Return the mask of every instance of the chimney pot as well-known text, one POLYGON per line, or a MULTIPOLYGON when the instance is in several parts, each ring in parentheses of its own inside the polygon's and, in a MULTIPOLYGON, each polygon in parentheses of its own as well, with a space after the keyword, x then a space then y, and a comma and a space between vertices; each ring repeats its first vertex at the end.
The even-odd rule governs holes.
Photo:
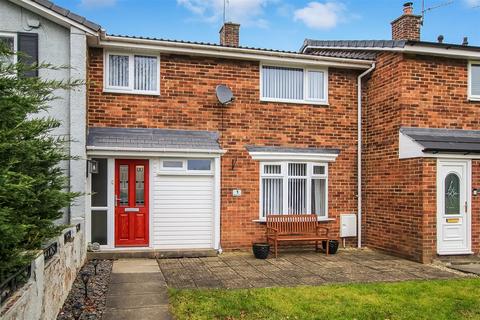
POLYGON ((437 39, 438 41, 438 43, 443 43, 444 37, 443 35, 439 35, 437 39))
POLYGON ((225 22, 219 32, 220 36, 220 45, 224 46, 237 47, 239 46, 239 33, 240 25, 235 23, 229 22, 225 22))
POLYGON ((422 16, 413 14, 413 2, 406 2, 403 6, 403 14, 399 17, 391 22, 392 28, 392 40, 407 40, 420 41, 420 31, 422 20, 422 16))
POLYGON ((463 40, 462 45, 464 46, 468 46, 469 42, 468 44, 468 37, 464 37, 463 40))
POLYGON ((405 2, 403 6, 403 10, 404 14, 409 15, 413 14, 413 2, 405 2))

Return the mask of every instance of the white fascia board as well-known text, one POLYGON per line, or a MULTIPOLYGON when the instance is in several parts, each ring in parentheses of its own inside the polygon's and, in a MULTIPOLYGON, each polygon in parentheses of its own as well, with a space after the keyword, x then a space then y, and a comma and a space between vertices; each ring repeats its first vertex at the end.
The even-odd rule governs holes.
POLYGON ((399 159, 405 159, 423 157, 426 155, 423 152, 423 147, 408 136, 404 134, 401 132, 399 132, 399 159))
POLYGON ((108 156, 115 157, 119 156, 130 157, 177 157, 181 158, 193 156, 203 158, 214 158, 227 152, 224 150, 216 150, 194 149, 184 149, 162 148, 133 148, 111 147, 99 147, 87 146, 87 156, 108 156))
POLYGON ((8 0, 11 2, 31 11, 45 18, 65 27, 69 28, 73 26, 91 35, 98 36, 98 33, 91 29, 69 18, 57 13, 52 10, 32 1, 28 0, 8 0))
POLYGON ((266 161, 311 161, 330 162, 334 162, 338 156, 338 154, 322 153, 293 153, 271 152, 249 152, 249 153, 253 160, 266 161))
POLYGON ((398 48, 362 47, 340 47, 318 46, 309 46, 305 47, 304 52, 307 48, 312 49, 335 49, 359 51, 382 51, 389 52, 406 53, 423 55, 438 56, 454 58, 459 59, 480 59, 480 52, 471 50, 464 50, 452 48, 435 48, 430 46, 414 45, 406 45, 402 48, 398 48))
POLYGON ((251 60, 269 63, 279 63, 309 66, 316 66, 333 67, 364 70, 370 68, 373 61, 338 58, 330 58, 314 56, 307 56, 301 54, 258 50, 252 49, 206 45, 180 43, 158 40, 139 39, 105 36, 105 39, 100 39, 98 45, 101 47, 115 50, 132 51, 136 51, 140 50, 147 51, 152 51, 164 53, 182 54, 244 60, 251 60))

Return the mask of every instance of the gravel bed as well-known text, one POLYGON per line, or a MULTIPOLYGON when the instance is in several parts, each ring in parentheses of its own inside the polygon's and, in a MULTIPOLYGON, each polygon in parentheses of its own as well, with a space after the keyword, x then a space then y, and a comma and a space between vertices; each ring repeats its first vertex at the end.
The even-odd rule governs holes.
POLYGON ((64 304, 57 317, 57 320, 72 320, 76 319, 72 311, 81 307, 82 313, 79 319, 84 320, 92 320, 101 319, 105 308, 106 296, 110 281, 110 276, 113 264, 111 260, 98 260, 97 273, 95 276, 94 265, 92 261, 88 261, 81 269, 77 276, 70 292, 64 304), (81 277, 82 273, 86 271, 90 274, 89 281, 87 286, 88 290, 88 297, 85 297, 85 287, 81 277))

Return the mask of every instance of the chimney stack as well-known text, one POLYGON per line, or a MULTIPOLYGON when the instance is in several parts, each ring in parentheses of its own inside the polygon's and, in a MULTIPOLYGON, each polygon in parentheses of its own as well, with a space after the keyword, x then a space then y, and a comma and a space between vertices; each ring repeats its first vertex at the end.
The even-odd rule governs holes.
POLYGON ((239 32, 240 26, 241 25, 230 22, 225 22, 221 29, 220 30, 220 45, 224 46, 237 47, 239 46, 239 32))
POLYGON ((420 31, 422 19, 422 15, 413 15, 413 2, 408 2, 403 5, 403 14, 398 18, 391 22, 392 28, 392 40, 409 40, 420 41, 420 31))

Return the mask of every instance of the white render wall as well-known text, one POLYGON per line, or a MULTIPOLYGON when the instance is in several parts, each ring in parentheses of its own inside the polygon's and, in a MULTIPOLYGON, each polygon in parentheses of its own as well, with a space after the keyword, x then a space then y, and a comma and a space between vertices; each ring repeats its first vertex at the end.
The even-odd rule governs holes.
MULTIPOLYGON (((86 81, 87 60, 86 35, 84 31, 74 28, 68 29, 6 0, 0 0, 0 32, 29 32, 38 34, 39 50, 39 62, 51 63, 56 66, 69 66, 73 68, 51 71, 40 70, 39 76, 46 79, 67 80, 71 78, 86 81), (40 27, 32 29, 28 25, 27 20, 40 20, 40 27)), ((85 152, 86 128, 86 92, 85 85, 69 91, 62 90, 55 93, 60 99, 50 102, 51 108, 42 116, 50 116, 62 122, 62 126, 53 132, 54 135, 61 135, 73 140, 70 145, 70 154, 76 156, 80 159, 63 162, 62 167, 70 178, 71 190, 85 193, 86 156, 85 152)), ((66 211, 64 216, 59 223, 68 223, 75 224, 85 218, 85 196, 76 199, 75 205, 70 208, 72 221, 69 221, 69 215, 66 211)))
POLYGON ((5 320, 28 320, 55 319, 69 293, 78 272, 85 262, 86 256, 86 251, 84 235, 84 225, 81 225, 81 229, 77 233, 75 227, 68 228, 63 231, 62 235, 57 238, 58 246, 58 251, 52 258, 45 262, 43 252, 39 252, 36 258, 31 262, 31 275, 30 280, 2 305, 0 309, 0 319, 5 320), (63 233, 71 230, 73 238, 72 242, 64 243, 64 238, 63 233))

